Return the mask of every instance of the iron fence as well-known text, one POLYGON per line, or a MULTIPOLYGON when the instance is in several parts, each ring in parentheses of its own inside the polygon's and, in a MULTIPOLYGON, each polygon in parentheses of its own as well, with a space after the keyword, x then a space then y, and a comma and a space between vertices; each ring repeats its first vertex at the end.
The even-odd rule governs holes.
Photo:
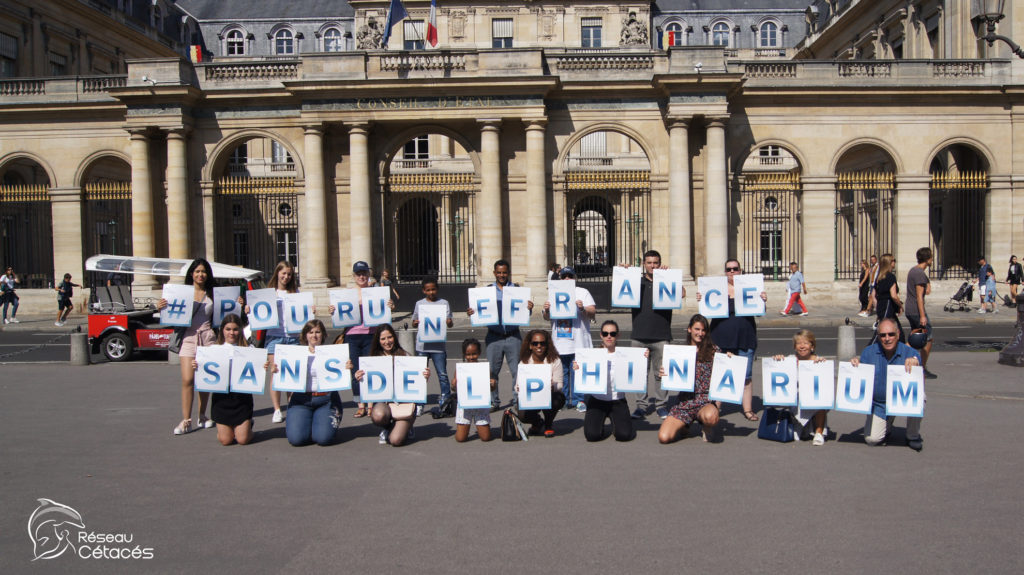
POLYGON ((43 288, 52 286, 54 276, 52 230, 52 211, 47 185, 23 185, 0 186, 0 265, 3 269, 11 265, 20 281, 19 288, 43 288))
POLYGON ((226 177, 217 182, 215 193, 215 210, 218 222, 226 222, 216 228, 215 251, 217 260, 253 269, 271 271, 278 261, 289 261, 296 268, 296 274, 300 274, 298 253, 299 215, 299 202, 293 177, 262 177, 258 178, 226 177))
POLYGON ((886 172, 858 171, 837 174, 835 224, 835 278, 858 280, 860 275, 860 259, 868 260, 869 256, 892 252, 895 246, 895 200, 894 173, 886 172))
POLYGON ((988 174, 981 172, 942 173, 931 173, 929 204, 929 240, 933 253, 932 273, 943 279, 976 277, 979 256, 984 255, 985 221, 985 196, 989 188, 988 174))
POLYGON ((801 180, 799 172, 745 174, 741 181, 740 202, 742 244, 740 250, 743 269, 750 273, 763 273, 766 280, 785 281, 788 277, 788 262, 793 261, 799 262, 802 251, 801 202, 801 180))

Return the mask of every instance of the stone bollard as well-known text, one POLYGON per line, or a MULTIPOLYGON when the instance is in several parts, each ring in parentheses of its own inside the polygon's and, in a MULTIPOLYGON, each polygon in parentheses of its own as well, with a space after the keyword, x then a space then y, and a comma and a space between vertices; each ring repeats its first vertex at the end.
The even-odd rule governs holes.
POLYGON ((180 365, 180 359, 178 354, 170 351, 168 351, 168 365, 180 365))
POLYGON ((70 337, 70 365, 82 366, 90 364, 90 351, 87 333, 72 333, 70 337))
POLYGON ((859 357, 856 344, 855 333, 855 327, 852 325, 843 325, 838 327, 837 361, 847 361, 854 357, 859 357))
POLYGON ((416 355, 415 348, 415 342, 417 330, 408 328, 410 324, 406 323, 396 330, 398 337, 398 342, 401 348, 411 355, 416 355))

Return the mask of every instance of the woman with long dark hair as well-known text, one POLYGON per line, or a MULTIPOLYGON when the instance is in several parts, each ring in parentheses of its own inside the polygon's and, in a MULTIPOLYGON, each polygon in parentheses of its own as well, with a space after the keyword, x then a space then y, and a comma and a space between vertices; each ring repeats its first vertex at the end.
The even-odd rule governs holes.
POLYGON ((715 353, 721 351, 710 339, 709 320, 700 314, 694 314, 689 321, 686 344, 697 346, 694 392, 679 392, 677 404, 671 409, 669 417, 663 421, 658 434, 660 443, 665 444, 677 441, 693 421, 699 421, 702 426, 702 436, 705 442, 714 437, 714 430, 718 423, 720 414, 716 403, 709 400, 708 394, 715 353))
MULTIPOLYGON (((393 446, 402 446, 412 435, 412 430, 416 417, 416 404, 412 403, 384 402, 373 403, 370 415, 373 423, 382 428, 379 440, 380 444, 389 444, 393 446)), ((400 345, 394 328, 389 324, 383 324, 376 327, 369 356, 407 356, 408 354, 400 345)), ((362 381, 365 375, 365 371, 360 369, 355 372, 356 381, 362 381)), ((430 371, 429 367, 423 371, 424 378, 429 378, 430 371)))
MULTIPOLYGON (((563 368, 557 351, 552 343, 550 333, 545 330, 536 329, 530 331, 524 339, 520 349, 520 365, 527 364, 550 364, 552 369, 551 384, 551 408, 542 410, 518 410, 522 422, 531 424, 530 435, 543 435, 549 438, 554 437, 553 422, 558 411, 564 407, 567 397, 562 393, 563 381, 563 368), (540 417, 543 410, 543 421, 540 417)), ((518 383, 515 390, 518 394, 518 383)))

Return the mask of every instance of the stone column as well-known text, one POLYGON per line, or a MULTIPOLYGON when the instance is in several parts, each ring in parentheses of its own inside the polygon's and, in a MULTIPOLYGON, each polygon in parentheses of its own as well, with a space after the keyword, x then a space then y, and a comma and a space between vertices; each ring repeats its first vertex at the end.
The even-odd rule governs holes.
MULTIPOLYGON (((926 174, 910 176, 898 175, 895 180, 895 210, 896 218, 894 226, 895 247, 893 253, 896 259, 896 276, 902 281, 912 266, 916 265, 916 250, 930 245, 929 222, 930 214, 929 203, 931 176, 926 174)), ((881 251, 886 251, 884 245, 881 251)))
POLYGON ((674 268, 682 270, 684 281, 693 279, 691 239, 692 233, 692 214, 688 139, 688 120, 673 121, 669 128, 670 143, 669 158, 669 245, 667 263, 674 268))
POLYGON ((545 128, 546 120, 529 120, 526 127, 526 183, 527 229, 526 241, 527 255, 527 282, 543 284, 547 279, 548 247, 548 231, 551 225, 548 219, 548 196, 546 192, 545 143, 545 128))
POLYGON ((187 152, 186 131, 182 129, 169 131, 167 138, 167 214, 168 254, 170 258, 187 259, 192 257, 190 239, 189 218, 187 152))
POLYGON ((478 279, 484 279, 491 270, 494 262, 503 257, 502 233, 503 227, 499 146, 500 120, 480 120, 481 128, 481 187, 479 197, 476 203, 476 233, 478 264, 478 279))
POLYGON ((813 301, 832 300, 832 286, 836 273, 835 233, 836 179, 834 175, 801 177, 802 192, 800 208, 800 218, 803 252, 798 263, 805 276, 808 290, 816 293, 813 301))
POLYGON ((723 268, 725 261, 729 257, 728 250, 729 241, 728 234, 729 219, 728 214, 729 209, 726 171, 725 128, 727 117, 710 117, 707 129, 707 160, 705 170, 706 224, 705 269, 706 273, 715 272, 723 268))
POLYGON ((53 227, 53 249, 54 281, 59 283, 64 273, 71 273, 75 283, 83 283, 84 275, 84 261, 82 215, 83 189, 75 187, 73 188, 49 188, 48 193, 50 198, 53 227))
POLYGON ((327 268, 327 224, 323 145, 324 129, 319 125, 305 127, 304 150, 306 167, 305 171, 304 226, 305 230, 300 234, 300 242, 305 242, 300 247, 299 253, 303 261, 303 284, 309 286, 324 286, 328 285, 327 268))
POLYGON ((369 124, 355 124, 349 126, 350 150, 350 205, 349 216, 352 222, 350 237, 350 264, 361 260, 370 262, 372 258, 372 218, 370 202, 370 189, 368 135, 369 124))
MULTIPOLYGON (((985 197, 985 227, 984 252, 990 262, 997 262, 1008 261, 1009 255, 1014 252, 1012 243, 1013 221, 1012 215, 1013 209, 1011 177, 1005 175, 992 175, 990 179, 990 188, 985 197)), ((1005 274, 1001 279, 996 272, 998 281, 1005 279, 1005 274)), ((994 269, 999 269, 996 264, 992 264, 994 269)))
MULTIPOLYGON (((155 257, 155 243, 153 211, 154 207, 150 160, 149 139, 143 130, 132 130, 130 137, 131 142, 132 196, 132 254, 138 257, 155 257)), ((157 281, 151 276, 136 274, 133 280, 133 285, 138 287, 155 286, 157 281)))
POLYGON ((203 214, 203 218, 202 227, 204 235, 204 248, 203 250, 204 258, 210 261, 216 261, 216 236, 214 224, 215 220, 214 194, 216 185, 213 181, 200 181, 200 190, 202 198, 203 214))

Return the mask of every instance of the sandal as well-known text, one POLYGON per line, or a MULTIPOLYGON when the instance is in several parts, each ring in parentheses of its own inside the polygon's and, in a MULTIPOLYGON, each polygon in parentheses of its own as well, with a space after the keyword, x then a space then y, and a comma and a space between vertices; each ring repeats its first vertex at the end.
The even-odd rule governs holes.
POLYGON ((355 413, 353 417, 358 418, 366 417, 368 414, 368 410, 366 405, 360 405, 355 413))
POLYGON ((189 417, 189 419, 183 419, 173 430, 173 435, 183 435, 188 433, 192 431, 192 421, 189 417))
POLYGON ((759 420, 759 416, 758 416, 752 411, 744 411, 743 414, 745 418, 749 421, 757 421, 759 420))

